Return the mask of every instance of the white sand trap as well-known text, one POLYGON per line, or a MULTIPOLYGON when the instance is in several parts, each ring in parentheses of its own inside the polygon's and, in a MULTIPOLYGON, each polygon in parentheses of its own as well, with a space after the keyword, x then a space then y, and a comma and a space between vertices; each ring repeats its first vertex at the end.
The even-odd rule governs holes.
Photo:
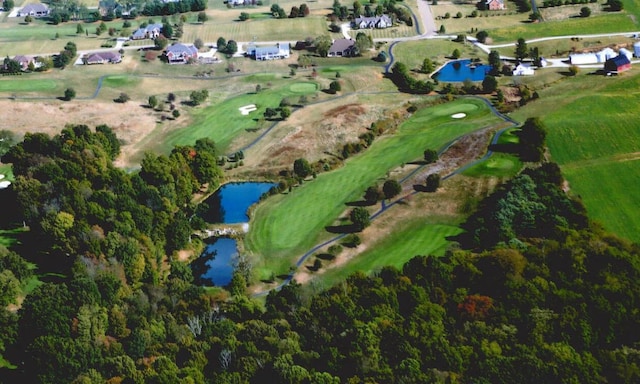
POLYGON ((11 183, 10 181, 1 181, 0 184, 0 189, 4 189, 8 187, 8 186, 12 184, 11 183))
POLYGON ((251 112, 257 110, 257 107, 254 105, 256 104, 252 104, 248 105, 238 108, 242 115, 247 115, 251 112))
POLYGON ((455 119, 460 119, 466 117, 466 114, 464 113, 457 113, 450 116, 455 119))
POLYGON ((5 177, 5 175, 4 174, 0 174, 0 180, 4 179, 5 177))

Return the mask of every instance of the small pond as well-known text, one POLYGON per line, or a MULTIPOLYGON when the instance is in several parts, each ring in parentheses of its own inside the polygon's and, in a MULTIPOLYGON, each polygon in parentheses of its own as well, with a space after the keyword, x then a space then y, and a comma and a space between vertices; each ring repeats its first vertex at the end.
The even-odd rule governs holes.
POLYGON ((212 238, 207 242, 203 252, 198 259, 194 260, 191 264, 192 271, 197 283, 207 286, 226 286, 231 280, 235 265, 235 260, 238 254, 236 240, 228 238, 212 238))
POLYGON ((248 222, 249 219, 246 213, 250 206, 259 201, 260 197, 277 184, 272 183, 258 182, 226 183, 212 195, 203 202, 210 206, 208 212, 203 215, 203 219, 207 222, 212 223, 220 223, 231 224, 248 222))
POLYGON ((445 82, 463 82, 468 79, 475 82, 483 81, 487 73, 491 70, 491 66, 482 64, 474 64, 468 59, 462 60, 451 61, 446 64, 437 72, 433 76, 434 79, 445 82))
MULTIPOLYGON (((210 223, 217 223, 232 224, 248 222, 247 210, 252 205, 259 201, 260 197, 277 184, 272 183, 244 182, 242 183, 230 183, 223 186, 204 202, 209 205, 209 210, 203 215, 203 219, 210 223)), ((206 246, 201 256, 190 264, 197 283, 207 286, 225 286, 231 281, 238 253, 236 240, 228 238, 211 238, 206 240, 206 246)))

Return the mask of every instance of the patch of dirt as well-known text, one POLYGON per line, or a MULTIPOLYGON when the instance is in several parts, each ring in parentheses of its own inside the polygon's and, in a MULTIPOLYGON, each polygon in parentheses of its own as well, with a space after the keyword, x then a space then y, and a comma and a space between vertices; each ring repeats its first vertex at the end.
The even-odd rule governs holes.
POLYGON ((182 249, 184 250, 179 250, 177 253, 178 260, 182 262, 186 262, 187 261, 194 255, 194 251, 192 250, 186 250, 182 249))
POLYGON ((52 136, 60 132, 66 124, 84 124, 93 129, 98 125, 105 124, 112 128, 118 137, 123 141, 122 154, 116 161, 116 166, 127 166, 129 157, 133 154, 135 145, 155 129, 157 116, 149 109, 141 108, 138 103, 132 102, 122 104, 96 101, 74 101, 68 102, 50 101, 38 102, 37 107, 37 113, 34 113, 34 104, 30 102, 0 100, 0 108, 3 112, 3 126, 21 136, 28 132, 41 132, 52 136))

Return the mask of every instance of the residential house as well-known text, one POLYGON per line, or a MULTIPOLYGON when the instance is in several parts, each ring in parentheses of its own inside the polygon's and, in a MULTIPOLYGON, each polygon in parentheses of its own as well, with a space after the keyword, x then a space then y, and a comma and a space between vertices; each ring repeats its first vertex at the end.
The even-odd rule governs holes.
POLYGON ((534 70, 531 66, 520 63, 515 68, 512 72, 513 76, 530 76, 535 74, 534 70))
POLYGON ((355 19, 353 23, 354 27, 361 29, 382 29, 390 27, 394 24, 393 23, 390 17, 386 15, 380 15, 382 16, 368 17, 359 17, 355 19))
POLYGON ((198 49, 192 44, 175 43, 165 49, 165 55, 169 64, 185 64, 192 60, 197 59, 198 55, 198 49))
POLYGON ((253 57, 257 60, 264 60, 285 59, 290 57, 290 44, 287 42, 281 42, 273 46, 261 47, 257 47, 254 45, 249 45, 247 49, 247 55, 253 57))
POLYGON ((84 58, 83 56, 83 61, 86 65, 101 64, 109 63, 112 64, 120 63, 122 61, 122 57, 120 53, 116 52, 101 52, 97 53, 87 54, 84 58))
POLYGON ((357 49, 355 45, 355 41, 351 39, 336 39, 333 43, 329 49, 327 57, 348 57, 357 55, 357 49))
POLYGON ((143 28, 140 28, 133 32, 131 38, 132 40, 149 39, 155 39, 160 35, 162 31, 163 25, 158 23, 154 24, 150 24, 143 28))
POLYGON ((13 60, 19 63, 23 71, 27 70, 30 64, 32 63, 35 68, 37 64, 35 57, 29 56, 20 55, 16 55, 12 60, 13 60))
POLYGON ((488 10, 504 10, 505 8, 504 0, 486 0, 485 3, 485 9, 488 10))
POLYGON ((30 16, 38 18, 48 16, 50 13, 50 9, 46 4, 38 3, 34 3, 32 4, 28 4, 18 11, 17 16, 19 17, 30 16))
POLYGON ((631 63, 627 56, 623 55, 619 55, 607 60, 604 65, 604 71, 607 73, 619 73, 631 69, 631 63))

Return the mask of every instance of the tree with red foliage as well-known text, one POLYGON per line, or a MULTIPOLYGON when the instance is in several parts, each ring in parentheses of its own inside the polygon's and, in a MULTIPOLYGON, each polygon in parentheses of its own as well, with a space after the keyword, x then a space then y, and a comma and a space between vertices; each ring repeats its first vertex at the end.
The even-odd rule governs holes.
POLYGON ((484 320, 489 314, 489 313, 493 308, 493 301, 491 297, 480 295, 467 295, 462 303, 458 304, 458 310, 464 319, 473 320, 484 320))

